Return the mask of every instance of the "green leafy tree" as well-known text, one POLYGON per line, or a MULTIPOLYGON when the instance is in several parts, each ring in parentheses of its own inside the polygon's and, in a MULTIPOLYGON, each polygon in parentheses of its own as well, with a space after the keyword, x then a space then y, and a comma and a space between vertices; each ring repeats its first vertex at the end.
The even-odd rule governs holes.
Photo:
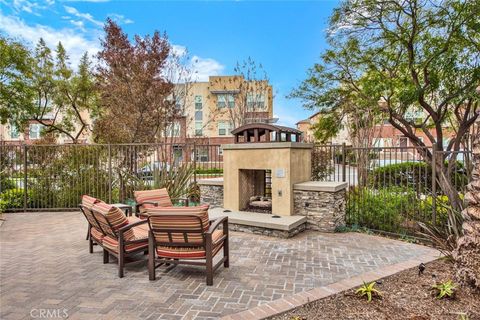
POLYGON ((416 146, 433 145, 438 152, 435 158, 430 150, 424 149, 423 156, 427 162, 435 166, 440 187, 455 208, 462 208, 462 203, 451 181, 451 176, 455 167, 456 154, 447 158, 448 152, 460 150, 462 143, 478 117, 479 95, 474 91, 480 80, 480 38, 478 17, 480 13, 480 2, 472 0, 448 0, 437 2, 414 0, 398 1, 350 0, 343 1, 330 18, 329 37, 330 48, 322 56, 322 62, 314 66, 309 76, 294 93, 297 97, 303 98, 307 107, 324 109, 328 112, 337 109, 350 111, 368 108, 375 114, 380 113, 380 119, 386 119, 416 146), (453 118, 457 127, 455 136, 446 143, 445 127, 453 118), (422 141, 417 135, 418 131, 424 133, 429 141, 422 141))
POLYGON ((33 63, 31 55, 29 51, 23 44, 0 36, 0 121, 3 125, 9 121, 12 125, 21 126, 31 113, 34 107, 33 101, 34 93, 32 89, 31 82, 33 63))
POLYGON ((91 64, 86 52, 82 57, 78 66, 78 71, 74 71, 70 65, 69 58, 61 42, 57 45, 55 58, 53 58, 51 49, 46 44, 43 39, 40 39, 35 50, 35 62, 33 87, 36 93, 36 107, 30 118, 44 126, 44 133, 62 134, 69 138, 72 143, 78 143, 88 129, 88 117, 98 109, 96 101, 97 95, 91 64))

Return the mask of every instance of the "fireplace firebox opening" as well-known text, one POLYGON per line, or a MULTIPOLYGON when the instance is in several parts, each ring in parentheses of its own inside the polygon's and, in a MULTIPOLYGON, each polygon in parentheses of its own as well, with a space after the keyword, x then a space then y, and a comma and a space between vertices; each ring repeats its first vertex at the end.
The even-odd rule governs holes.
POLYGON ((242 169, 239 170, 240 184, 240 205, 241 210, 246 211, 272 214, 271 182, 271 170, 267 169, 263 170, 242 169))

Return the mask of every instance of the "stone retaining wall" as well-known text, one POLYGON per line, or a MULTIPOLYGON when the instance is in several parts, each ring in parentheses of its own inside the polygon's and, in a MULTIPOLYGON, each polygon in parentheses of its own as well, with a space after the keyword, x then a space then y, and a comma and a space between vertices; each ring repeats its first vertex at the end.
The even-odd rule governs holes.
POLYGON ((334 192, 313 191, 299 190, 294 190, 294 211, 296 215, 302 215, 307 217, 307 229, 320 231, 323 232, 334 232, 338 227, 345 226, 345 189, 334 192))
POLYGON ((223 207, 223 194, 224 196, 223 187, 223 183, 204 183, 200 182, 198 183, 200 190, 200 200, 201 204, 209 203, 211 208, 218 207, 223 207))

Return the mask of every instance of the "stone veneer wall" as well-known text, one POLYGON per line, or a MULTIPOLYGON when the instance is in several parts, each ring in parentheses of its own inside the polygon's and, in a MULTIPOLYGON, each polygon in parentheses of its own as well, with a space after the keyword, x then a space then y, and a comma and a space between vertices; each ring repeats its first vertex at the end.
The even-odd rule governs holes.
MULTIPOLYGON (((346 183, 336 182, 328 182, 311 181, 303 183, 295 184, 293 189, 294 211, 294 215, 301 215, 307 217, 307 223, 300 226, 289 231, 273 230, 265 228, 235 224, 230 224, 230 230, 287 238, 292 236, 306 229, 324 232, 334 232, 337 228, 345 226, 346 204, 346 183)), ((222 183, 211 181, 199 181, 201 196, 201 203, 209 203, 211 208, 218 207, 223 207, 223 196, 224 192, 222 183)))
POLYGON ((205 204, 206 203, 210 204, 211 209, 212 208, 217 207, 223 207, 223 196, 224 194, 223 189, 223 185, 203 184, 199 183, 200 193, 200 200, 201 204, 205 204))
POLYGON ((334 232, 339 227, 345 226, 346 194, 345 188, 334 192, 328 191, 296 190, 294 190, 294 209, 295 215, 302 215, 307 217, 307 229, 320 231, 323 232, 334 232))
POLYGON ((246 233, 257 234, 267 236, 282 238, 288 238, 292 237, 301 232, 305 230, 306 224, 304 223, 290 230, 282 230, 260 227, 244 225, 241 224, 229 223, 229 231, 238 231, 246 233))

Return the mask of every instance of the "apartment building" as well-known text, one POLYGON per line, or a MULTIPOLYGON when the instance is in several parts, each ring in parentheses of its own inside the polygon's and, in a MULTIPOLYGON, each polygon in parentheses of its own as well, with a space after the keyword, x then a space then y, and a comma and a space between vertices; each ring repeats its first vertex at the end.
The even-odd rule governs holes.
MULTIPOLYGON (((314 134, 314 130, 313 126, 318 123, 321 113, 317 112, 308 118, 300 121, 295 124, 298 130, 302 131, 302 137, 304 142, 313 143, 317 142, 314 134)), ((341 144, 345 143, 347 145, 351 145, 351 141, 350 136, 347 130, 345 124, 334 138, 333 137, 329 143, 336 144, 341 144)), ((347 122, 346 117, 343 120, 343 122, 347 122)))
POLYGON ((202 144, 218 144, 233 143, 233 136, 231 132, 234 128, 246 123, 257 122, 268 122, 272 120, 273 114, 273 97, 271 85, 265 81, 249 82, 240 76, 210 76, 208 81, 185 84, 177 84, 176 93, 177 108, 182 110, 166 135, 175 142, 196 142, 202 144))
MULTIPOLYGON (((273 114, 273 97, 271 85, 266 81, 247 81, 241 76, 210 76, 208 81, 183 84, 176 84, 174 97, 178 114, 161 141, 174 144, 190 143, 205 144, 220 144, 233 143, 233 136, 230 131, 242 124, 254 122, 266 122, 271 121, 273 114)), ((40 139, 43 125, 33 120, 28 123, 23 131, 10 124, 0 125, 0 141, 9 144, 30 144, 40 139)), ((79 141, 83 143, 91 142, 91 130, 85 130, 79 141)), ((67 136, 61 135, 57 138, 57 143, 71 143, 67 136)), ((82 119, 86 119, 90 127, 92 121, 88 115, 83 115, 82 119)), ((47 114, 43 121, 52 121, 47 114)), ((61 122, 61 118, 57 118, 57 122, 61 122)))
MULTIPOLYGON (((32 144, 42 138, 42 136, 44 125, 35 120, 30 120, 22 129, 10 123, 0 124, 0 142, 11 145, 32 144)), ((81 113, 82 118, 87 124, 87 128, 84 129, 78 140, 78 143, 88 143, 91 135, 91 120, 89 114, 83 110, 81 113)), ((66 134, 61 134, 56 137, 56 143, 63 144, 72 143, 72 140, 66 134)), ((48 113, 43 116, 42 122, 48 124, 54 122, 54 115, 48 113)), ((60 113, 57 117, 57 123, 62 122, 62 116, 60 113)), ((77 133, 80 127, 76 125, 73 131, 77 133)))
MULTIPOLYGON (((413 147, 412 142, 399 130, 395 128, 392 124, 385 120, 384 122, 375 126, 373 136, 372 146, 380 148, 397 147, 404 148, 413 147)), ((313 126, 318 122, 320 115, 319 111, 308 118, 297 122, 297 129, 303 132, 304 142, 316 142, 313 126)), ((336 144, 341 144, 352 145, 352 140, 346 127, 346 125, 344 125, 337 135, 330 140, 329 143, 336 144)), ((420 140, 424 142, 427 147, 431 147, 431 142, 423 130, 417 129, 416 131, 416 135, 420 140)), ((448 142, 455 133, 451 128, 445 127, 443 139, 445 144, 448 142)), ((411 118, 418 118, 423 119, 424 116, 422 112, 412 112, 408 116, 411 118)), ((432 128, 428 130, 431 136, 436 138, 436 129, 432 128)), ((347 121, 346 116, 343 121, 347 121)))

